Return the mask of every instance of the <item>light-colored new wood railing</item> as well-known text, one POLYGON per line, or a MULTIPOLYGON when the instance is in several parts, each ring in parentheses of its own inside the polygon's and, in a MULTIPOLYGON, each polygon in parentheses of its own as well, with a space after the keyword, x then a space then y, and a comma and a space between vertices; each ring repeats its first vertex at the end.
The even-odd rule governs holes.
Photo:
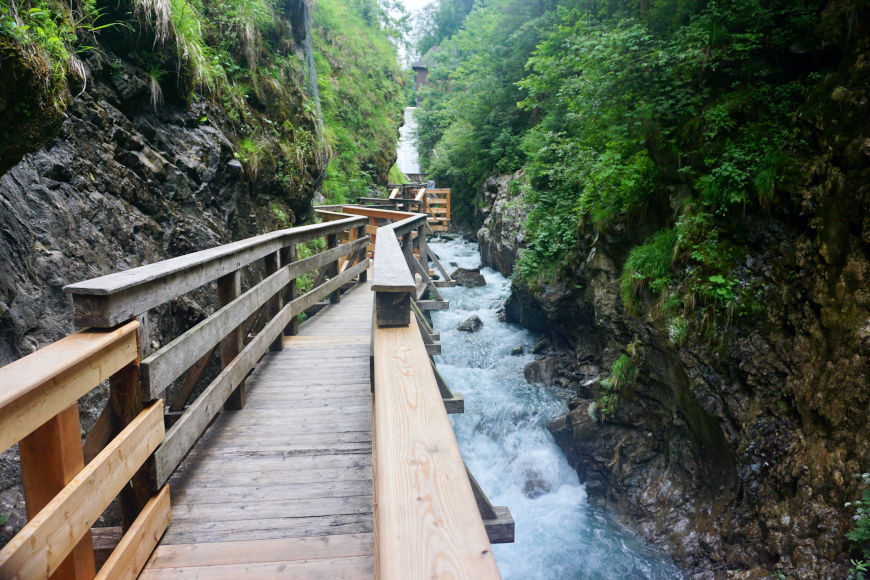
MULTIPOLYGON (((378 227, 372 278, 376 312, 373 339, 374 428, 375 534, 377 577, 385 580, 415 578, 460 578, 473 579, 498 578, 499 574, 476 499, 442 401, 442 394, 417 315, 418 283, 414 274, 420 274, 430 291, 438 292, 428 275, 429 252, 426 243, 426 214, 403 214, 399 212, 380 213, 378 219, 394 220, 378 227)), ((344 213, 362 211, 345 205, 344 213)))
POLYGON ((0 553, 0 578, 42 578, 54 573, 63 578, 94 578, 95 565, 89 528, 114 498, 120 494, 121 520, 126 533, 99 573, 106 578, 135 577, 169 522, 168 478, 221 408, 238 409, 244 405, 244 379, 268 349, 281 350, 281 334, 296 334, 298 315, 320 300, 339 301, 341 288, 356 278, 365 282, 369 264, 364 252, 368 242, 365 216, 344 215, 336 221, 275 232, 68 286, 64 290, 73 297, 76 326, 89 327, 0 369, 0 451, 20 441, 22 471, 29 523, 0 553), (148 312, 186 293, 217 282, 217 311, 151 354, 148 312), (82 447, 76 400, 106 379, 110 385, 109 402, 82 447), (221 371, 191 402, 187 402, 214 352, 219 354, 221 371), (325 237, 325 251, 297 260, 297 245, 325 237), (315 277, 310 290, 299 296, 296 281, 305 273, 315 277), (248 267, 246 279, 261 278, 242 293, 242 273, 248 267), (171 394, 173 413, 164 415, 163 399, 171 394))
MULTIPOLYGON (((163 407, 161 400, 153 402, 125 423, 116 425, 117 433, 95 457, 85 464, 80 432, 77 400, 101 383, 134 372, 139 360, 137 335, 138 323, 134 321, 110 331, 82 331, 69 336, 0 369, 0 452, 19 442, 28 523, 0 552, 0 578, 95 578, 95 565, 90 528, 117 495, 122 493, 164 438, 163 407)), ((170 520, 168 487, 150 494, 131 522, 122 540, 100 570, 99 578, 135 578, 170 520)), ((122 403, 123 393, 114 393, 114 403, 122 403)))

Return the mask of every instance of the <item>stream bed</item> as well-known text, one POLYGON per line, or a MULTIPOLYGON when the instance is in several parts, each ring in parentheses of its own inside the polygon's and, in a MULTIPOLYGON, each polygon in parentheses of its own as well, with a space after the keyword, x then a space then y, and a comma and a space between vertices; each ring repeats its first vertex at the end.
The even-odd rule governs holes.
MULTIPOLYGON (((498 311, 509 294, 510 280, 490 268, 481 269, 487 285, 475 288, 456 287, 439 289, 450 302, 450 310, 432 312, 433 326, 441 332, 442 354, 435 358, 438 368, 453 391, 463 393, 466 413, 450 417, 464 459, 493 505, 508 505, 516 523, 516 542, 493 547, 504 580, 561 579, 609 579, 680 578, 684 576, 668 557, 647 546, 617 522, 604 508, 589 503, 582 483, 547 429, 545 424, 568 411, 566 401, 571 393, 526 383, 522 367, 536 357, 530 353, 537 337, 519 326, 498 321, 498 311), (456 331, 457 326, 474 314, 483 321, 483 327, 475 333, 456 331), (511 357, 511 349, 522 344, 526 354, 511 357)), ((432 240, 429 244, 449 273, 458 267, 475 268, 481 266, 477 245, 461 240, 432 240)))

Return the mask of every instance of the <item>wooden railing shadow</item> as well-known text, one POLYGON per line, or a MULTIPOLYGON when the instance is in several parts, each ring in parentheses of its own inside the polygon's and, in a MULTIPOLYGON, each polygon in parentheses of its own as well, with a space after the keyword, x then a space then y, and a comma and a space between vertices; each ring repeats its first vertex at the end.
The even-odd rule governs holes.
POLYGON ((298 315, 323 298, 338 302, 341 288, 356 278, 366 282, 368 268, 366 218, 349 215, 340 220, 274 232, 65 287, 73 299, 76 325, 80 331, 0 369, 0 451, 20 441, 22 475, 29 522, 0 552, 0 578, 93 578, 96 570, 90 528, 115 497, 119 497, 124 535, 98 574, 102 578, 136 577, 170 520, 168 479, 221 408, 238 409, 244 406, 244 379, 267 350, 281 350, 281 334, 296 334, 298 315), (218 310, 155 352, 149 354, 148 312, 172 300, 216 281, 218 310), (105 380, 109 380, 109 403, 82 447, 76 401, 105 380), (220 352, 220 372, 190 403, 186 402, 213 352, 220 352), (297 245, 325 237, 325 251, 297 260, 297 245), (168 387, 186 375, 174 394, 176 414, 164 415, 163 403, 168 387), (303 274, 317 274, 311 290, 298 296, 296 281, 303 274), (265 273, 263 279, 241 292, 242 269, 255 279, 258 268, 265 273), (340 245, 340 235, 349 241, 340 245))

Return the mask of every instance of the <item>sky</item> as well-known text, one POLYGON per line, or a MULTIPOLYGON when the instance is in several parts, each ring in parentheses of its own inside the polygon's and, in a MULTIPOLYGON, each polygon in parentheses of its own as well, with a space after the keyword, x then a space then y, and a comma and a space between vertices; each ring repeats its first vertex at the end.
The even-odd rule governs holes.
POLYGON ((426 5, 433 2, 435 0, 401 0, 408 12, 415 12, 419 10, 426 5))

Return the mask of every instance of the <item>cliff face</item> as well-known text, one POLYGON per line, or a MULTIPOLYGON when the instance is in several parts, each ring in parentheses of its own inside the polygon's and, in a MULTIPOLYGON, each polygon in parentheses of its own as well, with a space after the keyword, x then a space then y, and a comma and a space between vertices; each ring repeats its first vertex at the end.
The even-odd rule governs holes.
MULTIPOLYGON (((870 156, 867 91, 870 69, 866 51, 858 51, 840 75, 821 84, 809 98, 798 137, 802 142, 800 172, 784 177, 782 203, 768 212, 748 213, 730 237, 744 249, 729 275, 742 284, 762 288, 760 314, 734 319, 725 336, 680 335, 650 301, 627 313, 620 296, 620 278, 632 236, 627 226, 595 235, 580 232, 581 256, 570 281, 555 281, 531 287, 516 281, 506 309, 509 319, 551 335, 557 351, 556 381, 577 391, 571 412, 550 427, 592 495, 606 499, 626 515, 626 521, 654 542, 666 547, 680 564, 707 577, 730 572, 742 577, 760 577, 778 570, 798 578, 845 577, 849 550, 844 535, 851 527, 852 510, 843 506, 861 495, 856 475, 870 466, 870 425, 866 419, 870 391, 870 156), (601 409, 607 390, 589 368, 613 369, 623 356, 636 370, 636 380, 622 386, 613 414, 603 419, 601 409)), ((509 197, 505 190, 494 203, 480 240, 501 239, 505 231, 516 233, 513 214, 504 211, 509 197)), ((515 249, 504 243, 501 251, 482 245, 483 261, 508 273, 509 259, 492 257, 515 249)))
MULTIPOLYGON (((98 49, 83 51, 81 75, 69 70, 66 79, 52 75, 50 54, 16 36, 6 36, 9 13, 0 14, 0 267, 0 365, 8 363, 72 332, 72 301, 61 290, 67 284, 150 263, 293 225, 311 217, 311 199, 323 180, 330 152, 340 154, 320 133, 322 127, 310 89, 318 76, 304 64, 315 64, 309 34, 321 34, 334 39, 344 33, 321 23, 312 33, 307 14, 311 2, 289 0, 278 4, 260 33, 240 39, 241 24, 236 13, 217 14, 223 4, 211 2, 200 3, 203 43, 213 42, 221 60, 223 87, 198 85, 181 55, 153 38, 153 30, 130 16, 135 2, 111 3, 103 17, 107 20, 128 18, 126 25, 108 28, 97 35, 98 49), (223 30, 223 36, 206 37, 210 26, 223 30)), ((206 288, 179 298, 151 312, 153 343, 162 344, 194 325, 215 306, 206 288)), ((24 523, 23 504, 15 448, 0 457, 0 515, 9 515, 9 524, 0 527, 0 546, 24 523)), ((384 76, 385 91, 373 93, 372 100, 383 99, 385 126, 365 129, 376 143, 389 143, 389 152, 377 154, 389 158, 398 123, 387 127, 395 110, 392 96, 399 88, 394 78, 384 76)), ((106 394, 98 391, 81 403, 85 431, 100 412, 106 394)), ((337 56, 331 62, 336 69, 326 76, 331 84, 356 65, 337 56)), ((370 39, 377 27, 352 30, 359 38, 389 46, 387 39, 370 39)), ((391 163, 384 162, 369 171, 386 174, 391 163)), ((347 129, 347 139, 357 138, 356 128, 347 129)), ((383 52, 372 52, 370 59, 382 58, 383 52)))

